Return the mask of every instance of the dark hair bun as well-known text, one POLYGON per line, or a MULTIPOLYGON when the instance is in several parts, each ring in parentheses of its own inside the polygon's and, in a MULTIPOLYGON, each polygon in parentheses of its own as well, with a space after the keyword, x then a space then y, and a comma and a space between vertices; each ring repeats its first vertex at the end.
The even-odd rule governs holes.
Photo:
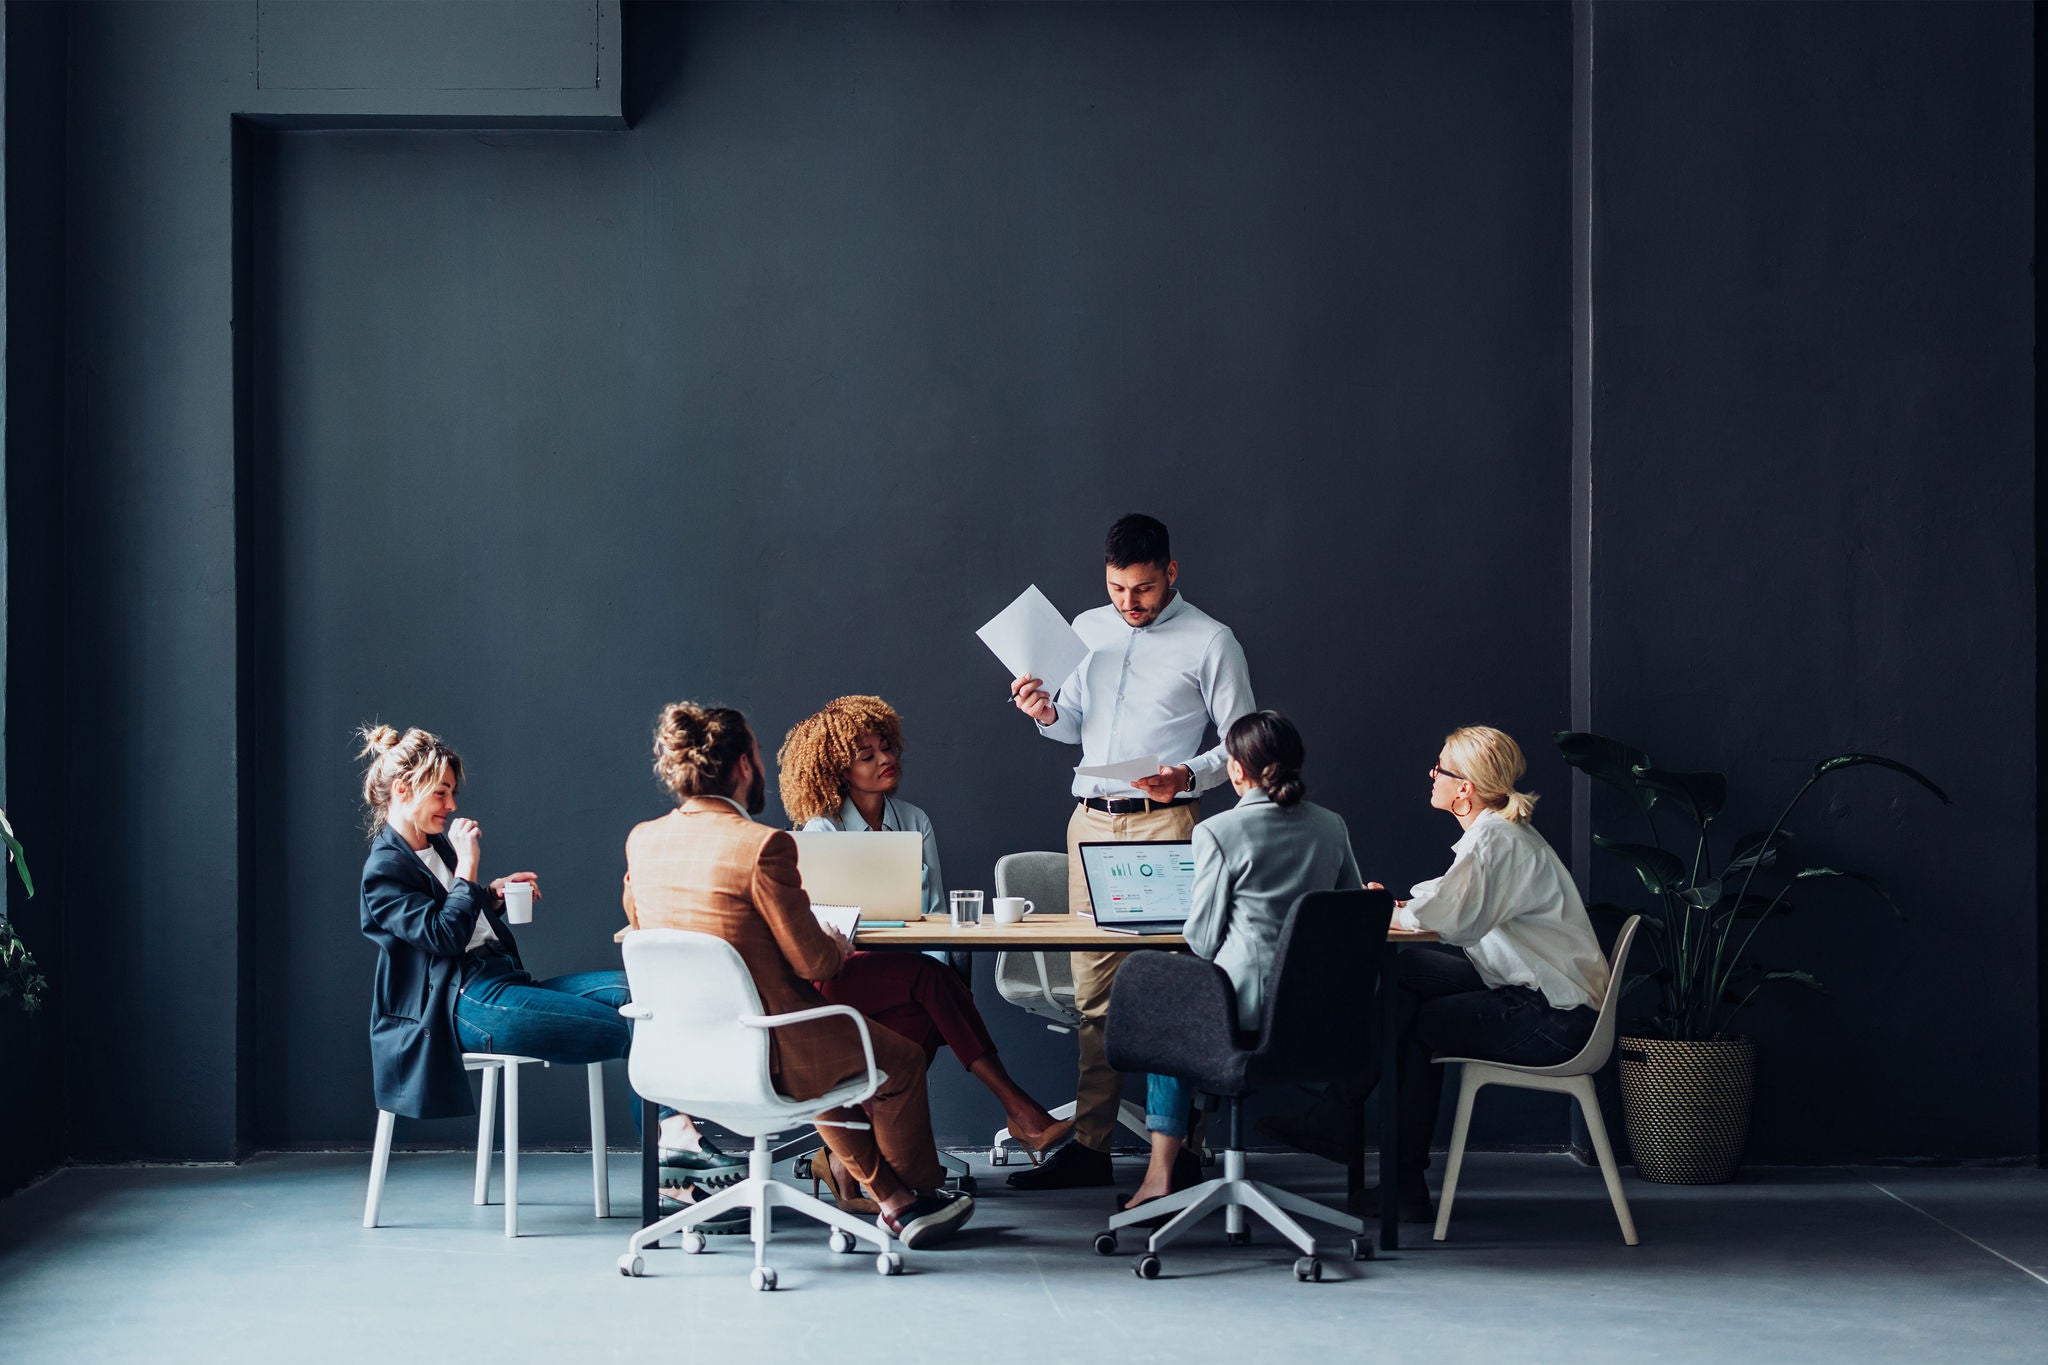
POLYGON ((1283 714, 1270 710, 1247 713, 1231 724, 1223 738, 1228 753, 1277 806, 1290 806, 1303 800, 1306 789, 1301 775, 1306 752, 1297 728, 1283 714))

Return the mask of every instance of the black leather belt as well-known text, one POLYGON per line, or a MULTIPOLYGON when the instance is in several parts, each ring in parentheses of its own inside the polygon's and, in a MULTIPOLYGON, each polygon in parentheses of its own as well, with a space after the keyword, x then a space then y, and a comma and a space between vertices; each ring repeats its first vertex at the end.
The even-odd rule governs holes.
POLYGON ((1195 800, 1160 802, 1145 798, 1127 798, 1111 799, 1091 797, 1083 800, 1081 804, 1090 809, 1115 815, 1124 815, 1172 809, 1178 807, 1196 804, 1195 800))

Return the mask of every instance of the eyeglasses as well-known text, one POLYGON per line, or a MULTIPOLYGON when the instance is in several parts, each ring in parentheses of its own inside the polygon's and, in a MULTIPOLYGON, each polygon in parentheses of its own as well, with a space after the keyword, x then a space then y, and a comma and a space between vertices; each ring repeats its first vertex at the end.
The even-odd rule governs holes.
POLYGON ((1449 778, 1455 781, 1468 781, 1468 778, 1437 765, 1433 765, 1429 770, 1432 779, 1441 778, 1449 778))

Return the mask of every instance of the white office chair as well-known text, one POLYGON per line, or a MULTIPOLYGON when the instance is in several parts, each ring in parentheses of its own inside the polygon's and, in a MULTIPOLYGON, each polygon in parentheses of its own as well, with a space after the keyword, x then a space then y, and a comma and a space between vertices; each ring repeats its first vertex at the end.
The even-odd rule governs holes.
POLYGON ((1641 917, 1633 915, 1624 925, 1613 953, 1608 986, 1592 1036, 1579 1054, 1567 1062, 1549 1067, 1532 1067, 1455 1057, 1433 1057, 1435 1064, 1461 1064, 1461 1084, 1445 1177, 1441 1192, 1433 1240, 1445 1240, 1476 1092, 1485 1085, 1497 1085, 1573 1095, 1580 1106, 1626 1245, 1638 1245, 1638 1239, 1601 1113, 1592 1078, 1610 1057, 1615 1039, 1617 1002, 1622 991, 1627 960, 1641 917))
POLYGON ((620 1012, 637 1021, 627 1065, 632 1086, 642 1098, 709 1120, 753 1140, 747 1178, 633 1233, 617 1265, 622 1275, 641 1276, 645 1267, 640 1252, 671 1232, 683 1231, 682 1251, 704 1253, 708 1242, 694 1225, 738 1206, 750 1209, 755 1262, 750 1279, 755 1290, 774 1290, 778 1274, 764 1262, 773 1209, 784 1206, 832 1228, 827 1245, 836 1254, 852 1250, 858 1238, 878 1247, 876 1269, 886 1276, 900 1273, 904 1257, 887 1230, 774 1179, 770 1136, 804 1124, 866 1128, 867 1124, 827 1124, 818 1114, 869 1099, 887 1078, 876 1066, 868 1023, 855 1009, 832 1005, 777 1015, 762 1015, 760 998, 737 950, 720 938, 681 930, 650 929, 626 933, 622 947, 632 999, 620 1012), (816 1097, 794 1101, 775 1091, 770 1074, 770 1029, 835 1016, 848 1018, 858 1030, 866 1060, 865 1074, 816 1097))
MULTIPOLYGON (((463 1053, 464 1070, 481 1072, 482 1079, 473 1203, 480 1206, 488 1203, 499 1080, 502 1076, 504 1094, 505 1208, 504 1236, 517 1237, 519 1144, 519 1067, 529 1064, 551 1065, 534 1057, 497 1053, 463 1053)), ((591 1063, 587 1069, 595 1216, 600 1219, 609 1217, 607 1143, 601 1063, 591 1063)), ((380 1109, 363 1222, 364 1228, 377 1228, 384 1183, 388 1167, 396 1115, 380 1109)))
MULTIPOLYGON (((1006 1001, 1047 1022, 1050 1031, 1070 1034, 1081 1022, 1068 952, 998 952, 995 970, 997 990, 1006 1001)), ((1033 914, 1068 914, 1068 860, 1063 852, 1026 852, 1001 856, 995 867, 996 896, 1022 896, 1033 902, 1033 914)), ((1150 1143, 1142 1107, 1125 1100, 1119 1106, 1119 1123, 1150 1143)), ((995 1166, 1007 1165, 1010 1153, 1005 1144, 1014 1140, 1006 1126, 993 1135, 988 1159, 995 1166)), ((1069 1102, 1049 1111, 1054 1119, 1071 1119, 1077 1111, 1077 1103, 1069 1102)))

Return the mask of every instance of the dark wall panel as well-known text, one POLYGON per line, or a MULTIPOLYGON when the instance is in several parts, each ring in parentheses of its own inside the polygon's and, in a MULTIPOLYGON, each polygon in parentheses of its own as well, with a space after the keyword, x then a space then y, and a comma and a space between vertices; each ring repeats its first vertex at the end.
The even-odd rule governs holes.
MULTIPOLYGON (((1483 718, 1535 740, 1565 718, 1568 26, 1562 8, 738 8, 635 13, 628 45, 640 115, 631 134, 280 135, 258 164, 259 478, 269 526, 255 586, 277 631, 261 690, 281 763, 276 814, 261 821, 291 890, 274 904, 275 999, 260 1026, 268 1141, 323 1141, 367 1133, 364 1016, 372 953, 354 925, 359 838, 350 728, 369 717, 438 729, 464 752, 490 870, 539 869, 548 894, 526 944, 542 973, 610 963, 625 832, 666 805, 647 769, 653 713, 678 695, 743 705, 772 749, 791 722, 841 691, 880 691, 907 717, 907 795, 933 814, 951 884, 986 886, 999 853, 1060 843, 1070 751, 1036 739, 1004 703, 1004 677, 970 632, 1029 580, 1071 612, 1102 601, 1099 537, 1115 514, 1143 507, 1174 527, 1189 598, 1239 630, 1260 699, 1295 713, 1311 743, 1311 788, 1349 818, 1362 862, 1389 883, 1440 871, 1456 827, 1425 807, 1426 769, 1446 728, 1483 718)), ((1050 1103, 1071 1093, 1071 1046, 999 1003, 982 968, 985 1006, 1018 1075, 1050 1103)), ((998 1110, 946 1061, 934 1085, 943 1138, 985 1143, 998 1110)), ((537 1125, 572 1140, 580 1125, 570 1084, 537 1125)), ((1537 789, 1562 791, 1559 766, 1535 743, 1537 789)))
MULTIPOLYGON (((1815 889, 1757 942, 1766 965, 1812 969, 1835 996, 1772 999, 1747 1020, 1763 1045, 1753 1159, 1801 1161, 1924 1155, 2013 1156, 2036 1151, 2035 814, 2031 10, 2013 5, 1627 5, 1598 6, 1594 66, 1594 714, 1597 728, 1639 742, 1666 766, 1727 768, 1737 781, 1730 832, 1766 825, 1815 758, 1850 748, 1890 753, 1925 769, 1959 798, 1945 810, 1896 778, 1863 771, 1828 788, 1793 820, 1810 861, 1862 868, 1889 880, 1911 917, 1904 926, 1855 897, 1815 889)), ((1619 819, 1596 805, 1596 829, 1619 819)))
POLYGON ((64 19, 59 7, 14 5, 4 12, 5 220, 0 239, 5 258, 5 507, 5 703, 4 806, 27 851, 39 894, 28 899, 10 868, 0 867, 8 913, 51 985, 40 1013, 25 1015, 16 1000, 0 1001, 0 1108, 10 1119, 0 1123, 0 1195, 60 1162, 66 1151, 61 1060, 69 982, 64 963, 62 913, 66 896, 61 850, 64 693, 61 670, 61 453, 63 438, 64 19))

